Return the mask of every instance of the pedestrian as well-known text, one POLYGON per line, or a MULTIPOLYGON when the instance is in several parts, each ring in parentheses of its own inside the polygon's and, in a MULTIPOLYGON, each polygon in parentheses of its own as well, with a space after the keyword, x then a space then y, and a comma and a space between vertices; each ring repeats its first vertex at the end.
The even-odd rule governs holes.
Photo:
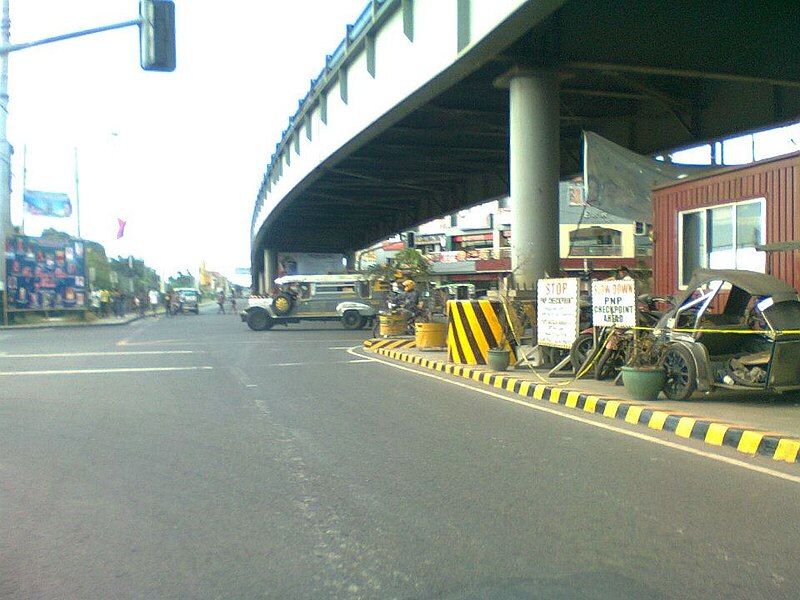
POLYGON ((173 291, 169 291, 164 294, 163 302, 164 300, 164 306, 165 312, 168 316, 172 316, 172 297, 173 291))
POLYGON ((159 302, 159 293, 155 290, 151 289, 148 293, 148 298, 150 306, 153 316, 155 316, 159 302))
POLYGON ((231 294, 231 310, 232 314, 236 315, 237 313, 237 305, 236 298, 235 294, 231 294))
POLYGON ((119 305, 120 297, 120 293, 118 289, 114 287, 110 294, 110 306, 113 316, 118 318, 120 313, 119 305))
POLYGON ((118 315, 121 319, 125 317, 127 308, 126 304, 128 300, 127 296, 124 292, 120 291, 119 294, 119 315, 118 315))
POLYGON ((104 318, 109 316, 109 310, 111 299, 110 292, 106 289, 100 290, 100 294, 101 314, 104 318))
POLYGON ((218 308, 218 314, 225 314, 225 310, 224 306, 225 300, 225 296, 224 291, 220 291, 218 294, 217 300, 218 308))
POLYGON ((619 280, 632 281, 633 279, 627 266, 623 265, 620 265, 612 276, 608 277, 609 280, 619 280))
POLYGON ((171 295, 171 310, 173 315, 182 313, 182 304, 180 294, 173 291, 171 295))

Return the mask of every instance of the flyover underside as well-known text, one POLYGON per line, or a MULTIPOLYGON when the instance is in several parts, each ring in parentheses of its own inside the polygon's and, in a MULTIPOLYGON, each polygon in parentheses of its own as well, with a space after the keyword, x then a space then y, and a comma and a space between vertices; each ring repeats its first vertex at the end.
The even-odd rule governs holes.
POLYGON ((331 167, 321 169, 304 189, 297 189, 274 211, 253 248, 266 246, 301 251, 343 251, 357 249, 425 221, 491 198, 509 194, 509 91, 496 85, 497 79, 514 67, 545 67, 559 74, 560 161, 562 177, 580 172, 580 131, 589 129, 644 154, 734 132, 794 119, 800 114, 800 44, 795 34, 800 28, 800 11, 792 2, 698 2, 687 0, 666 3, 623 0, 568 2, 543 22, 534 23, 523 37, 454 86, 375 137, 331 167))

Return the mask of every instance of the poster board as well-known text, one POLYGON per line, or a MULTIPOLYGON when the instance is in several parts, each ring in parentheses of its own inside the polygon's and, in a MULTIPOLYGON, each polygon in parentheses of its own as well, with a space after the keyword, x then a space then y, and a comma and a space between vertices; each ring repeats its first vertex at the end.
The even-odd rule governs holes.
POLYGON ((277 257, 277 277, 281 277, 287 275, 317 275, 333 273, 334 274, 346 272, 343 261, 343 254, 329 253, 278 252, 277 257))
POLYGON ((554 279, 540 279, 537 283, 537 343, 541 346, 569 349, 578 335, 580 314, 579 307, 579 278, 556 278, 554 279))
POLYGON ((68 241, 37 238, 26 236, 14 236, 7 239, 5 251, 6 266, 7 308, 8 312, 46 310, 85 310, 87 299, 85 269, 85 243, 81 240, 72 240, 68 241))
POLYGON ((604 280, 592 282, 592 324, 596 327, 636 327, 636 288, 634 280, 622 279, 624 280, 604 280))

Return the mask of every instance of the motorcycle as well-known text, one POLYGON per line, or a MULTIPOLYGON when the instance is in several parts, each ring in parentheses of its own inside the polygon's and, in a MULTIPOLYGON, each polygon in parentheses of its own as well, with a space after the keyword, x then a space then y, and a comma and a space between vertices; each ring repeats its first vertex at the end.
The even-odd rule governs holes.
MULTIPOLYGON (((622 366, 626 364, 631 357, 633 351, 634 331, 630 329, 614 328, 600 328, 597 333, 597 349, 595 349, 595 331, 590 327, 582 330, 570 349, 570 361, 575 373, 580 373, 593 358, 597 355, 593 368, 594 379, 601 380, 615 378, 622 366)), ((654 327, 658 322, 663 314, 674 306, 673 298, 663 297, 653 297, 644 293, 637 300, 637 325, 644 327, 654 327), (661 310, 660 305, 667 305, 667 310, 661 310)))

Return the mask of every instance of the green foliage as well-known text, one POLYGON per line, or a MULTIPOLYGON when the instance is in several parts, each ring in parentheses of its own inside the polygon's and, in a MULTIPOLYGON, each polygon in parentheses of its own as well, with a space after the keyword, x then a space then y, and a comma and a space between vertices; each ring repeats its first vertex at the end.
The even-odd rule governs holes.
MULTIPOLYGON (((109 259, 102 244, 89 240, 84 240, 86 252, 86 274, 89 279, 92 290, 109 289, 117 287, 126 292, 144 293, 151 289, 158 289, 160 285, 160 279, 155 270, 147 266, 143 260, 132 257, 120 257, 109 259)), ((52 228, 44 229, 40 237, 50 240, 65 243, 77 239, 69 234, 52 228)))
POLYGON ((89 275, 91 286, 93 290, 108 289, 112 287, 111 276, 111 268, 104 248, 100 243, 86 241, 86 259, 87 275, 89 275))
POLYGON ((418 279, 423 278, 430 272, 430 261, 418 250, 414 248, 407 248, 397 253, 391 261, 383 264, 377 264, 369 268, 367 273, 371 279, 376 279, 393 280, 395 271, 400 270, 413 279, 418 279))
POLYGON ((168 285, 169 289, 190 287, 191 288, 196 287, 195 278, 188 272, 185 274, 179 271, 177 274, 168 278, 168 285))

